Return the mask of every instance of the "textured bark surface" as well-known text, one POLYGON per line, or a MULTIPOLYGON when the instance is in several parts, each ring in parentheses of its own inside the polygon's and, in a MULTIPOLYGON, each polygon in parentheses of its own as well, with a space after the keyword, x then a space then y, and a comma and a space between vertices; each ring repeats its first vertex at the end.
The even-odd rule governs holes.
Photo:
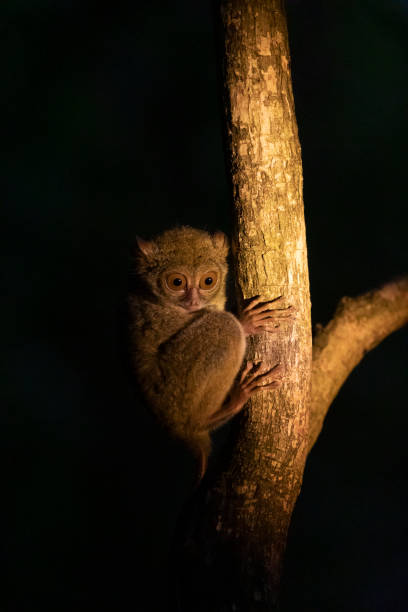
MULTIPOLYGON (((294 322, 281 324, 276 334, 265 334, 252 338, 247 357, 272 363, 281 362, 285 368, 284 382, 280 390, 256 395, 249 404, 245 421, 240 429, 231 465, 223 478, 224 491, 232 483, 236 492, 235 507, 238 502, 242 507, 234 525, 235 534, 239 529, 245 547, 267 560, 272 574, 278 579, 290 516, 299 491, 304 467, 308 424, 311 347, 309 284, 302 193, 302 168, 289 65, 289 48, 283 2, 241 1, 224 4, 223 17, 226 45, 226 84, 229 102, 228 131, 231 149, 231 171, 234 194, 235 225, 233 249, 238 297, 248 298, 260 294, 270 299, 283 295, 286 303, 296 306, 298 316, 294 322), (249 534, 262 534, 261 542, 249 534)), ((253 591, 253 601, 270 603, 270 594, 253 591)), ((225 525, 220 519, 219 532, 231 527, 229 520, 225 525)))
POLYGON ((288 38, 283 3, 279 0, 236 0, 222 4, 222 17, 225 35, 225 77, 227 108, 227 125, 232 164, 231 168, 235 210, 235 227, 233 245, 238 301, 260 294, 269 299, 284 296, 284 306, 291 304, 297 309, 297 319, 279 324, 275 333, 252 337, 248 349, 248 359, 260 360, 272 365, 279 362, 285 366, 284 381, 280 389, 257 394, 240 417, 233 451, 219 467, 211 482, 204 482, 190 509, 191 531, 185 544, 181 610, 272 610, 276 602, 282 560, 291 513, 300 489, 308 442, 308 402, 310 395, 311 357, 310 303, 302 192, 302 169, 290 74, 288 38))
POLYGON ((354 298, 343 297, 333 318, 325 328, 320 328, 314 339, 313 348, 312 392, 310 420, 309 449, 313 446, 322 428, 324 419, 331 404, 345 380, 367 352, 375 347, 385 338, 408 322, 408 278, 387 284, 379 289, 354 298))

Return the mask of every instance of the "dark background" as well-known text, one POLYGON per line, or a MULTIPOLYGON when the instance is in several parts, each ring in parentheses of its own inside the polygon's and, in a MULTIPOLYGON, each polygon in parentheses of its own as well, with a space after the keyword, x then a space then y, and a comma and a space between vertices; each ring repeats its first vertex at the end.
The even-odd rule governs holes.
MULTIPOLYGON (((4 395, 0 433, 3 585, 0 590, 0 612, 123 610, 166 610, 167 588, 165 566, 176 516, 191 488, 193 467, 187 456, 155 429, 143 407, 138 404, 123 354, 122 313, 127 287, 129 252, 136 233, 147 237, 178 222, 230 232, 229 194, 222 149, 222 114, 217 77, 215 36, 211 1, 180 0, 176 3, 12 0, 1 3, 1 162, 4 331, 8 349, 3 363, 4 395)), ((394 0, 356 2, 289 0, 288 11, 295 97, 304 164, 304 189, 314 322, 327 322, 341 296, 358 294, 407 271, 406 157, 408 130, 408 1, 394 0)), ((287 556, 284 590, 285 610, 320 611, 408 611, 407 330, 402 330, 382 343, 352 374, 332 406, 324 430, 307 463, 303 489, 294 515, 287 556)))

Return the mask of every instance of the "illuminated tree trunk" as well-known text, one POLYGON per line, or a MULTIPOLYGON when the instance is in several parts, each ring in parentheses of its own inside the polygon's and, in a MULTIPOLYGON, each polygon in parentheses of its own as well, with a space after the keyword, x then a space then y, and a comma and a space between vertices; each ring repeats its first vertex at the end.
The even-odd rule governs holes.
POLYGON ((256 336, 249 341, 248 359, 257 359, 272 364, 279 362, 285 366, 284 382, 280 388, 255 396, 234 423, 234 437, 212 474, 207 476, 181 517, 178 538, 178 609, 184 612, 271 611, 276 609, 283 557, 291 514, 300 490, 307 453, 317 437, 330 404, 348 374, 365 352, 408 320, 408 282, 402 281, 354 300, 346 299, 330 324, 319 332, 314 352, 312 392, 312 344, 308 271, 302 193, 302 167, 291 83, 288 38, 283 0, 225 0, 220 7, 225 39, 224 60, 225 93, 234 205, 233 252, 238 303, 259 294, 271 299, 282 295, 286 304, 296 307, 296 319, 280 324, 275 333, 256 336))

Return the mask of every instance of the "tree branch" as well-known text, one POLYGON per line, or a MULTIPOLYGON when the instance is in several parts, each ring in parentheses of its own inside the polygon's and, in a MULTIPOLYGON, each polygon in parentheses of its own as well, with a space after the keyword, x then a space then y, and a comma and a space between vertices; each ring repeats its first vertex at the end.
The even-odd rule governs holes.
POLYGON ((408 277, 386 284, 380 289, 371 291, 355 298, 344 297, 340 302, 333 318, 326 327, 320 327, 313 343, 312 385, 309 439, 309 451, 311 450, 321 431, 324 419, 331 404, 345 380, 367 352, 375 347, 385 338, 408 322, 408 277))

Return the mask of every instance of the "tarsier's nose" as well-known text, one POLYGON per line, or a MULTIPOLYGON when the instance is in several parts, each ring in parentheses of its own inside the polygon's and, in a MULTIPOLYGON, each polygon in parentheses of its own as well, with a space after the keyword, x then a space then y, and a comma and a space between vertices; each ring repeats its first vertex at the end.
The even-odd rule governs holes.
POLYGON ((186 292, 186 294, 184 300, 189 306, 200 306, 201 302, 200 300, 200 296, 197 288, 193 287, 186 292))

